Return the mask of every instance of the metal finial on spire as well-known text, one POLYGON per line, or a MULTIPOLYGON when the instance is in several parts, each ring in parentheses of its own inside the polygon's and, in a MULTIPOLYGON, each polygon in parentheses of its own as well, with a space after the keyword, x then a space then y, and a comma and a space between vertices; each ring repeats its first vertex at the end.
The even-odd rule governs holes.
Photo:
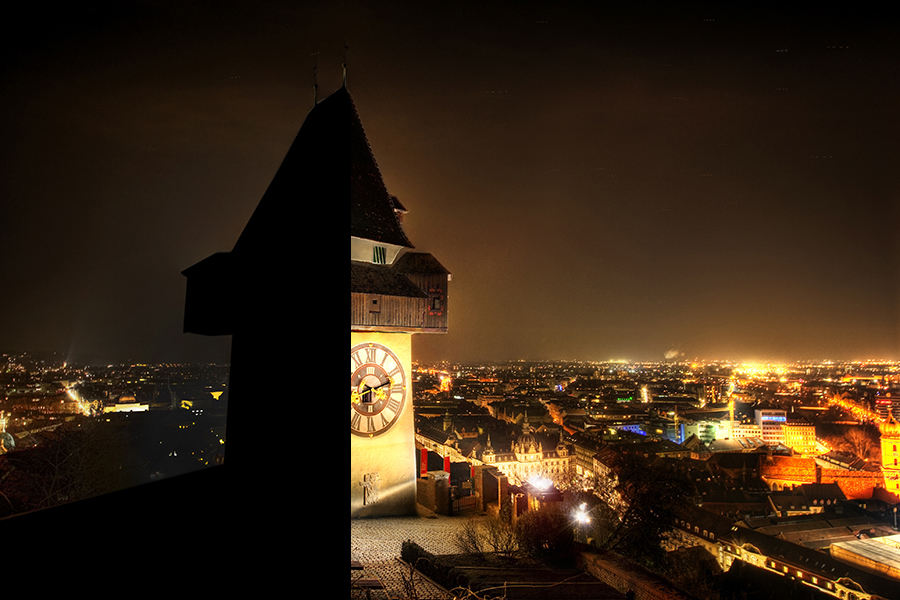
POLYGON ((318 52, 315 52, 310 55, 314 57, 313 65, 314 87, 314 107, 317 103, 317 91, 318 87, 317 74, 317 62, 318 52))
POLYGON ((347 52, 349 47, 345 41, 343 51, 344 49, 343 65, 342 63, 343 69, 343 87, 346 87, 347 81, 347 52))

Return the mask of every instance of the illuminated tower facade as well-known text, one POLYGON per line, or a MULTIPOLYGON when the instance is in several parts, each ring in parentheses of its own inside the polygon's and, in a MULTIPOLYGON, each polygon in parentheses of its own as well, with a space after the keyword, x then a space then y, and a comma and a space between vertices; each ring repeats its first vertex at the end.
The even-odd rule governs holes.
POLYGON ((891 416, 887 421, 880 424, 882 459, 882 467, 886 490, 896 496, 896 501, 900 501, 900 424, 891 416))
POLYGON ((449 272, 430 254, 415 251, 402 227, 402 216, 406 211, 397 198, 388 193, 347 89, 342 88, 316 106, 328 103, 340 104, 350 126, 349 134, 351 226, 351 347, 350 377, 351 471, 351 517, 365 517, 416 514, 416 464, 411 375, 412 363, 412 335, 420 333, 446 333, 448 320, 447 308, 449 272))

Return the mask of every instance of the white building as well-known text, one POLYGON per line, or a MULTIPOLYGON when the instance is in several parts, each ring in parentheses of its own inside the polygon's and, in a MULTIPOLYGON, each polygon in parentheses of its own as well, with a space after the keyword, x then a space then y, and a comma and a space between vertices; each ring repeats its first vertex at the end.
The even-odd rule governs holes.
POLYGON ((523 433, 513 442, 509 451, 496 451, 492 446, 489 435, 481 460, 483 464, 497 467, 513 485, 521 485, 532 477, 539 476, 551 480, 556 487, 564 486, 573 473, 575 456, 563 442, 561 436, 555 448, 544 451, 542 446, 531 433, 527 420, 523 426, 523 433))
POLYGON ((787 420, 787 414, 785 410, 779 409, 764 408, 755 410, 756 424, 762 429, 762 438, 766 445, 775 446, 780 444, 784 444, 784 438, 783 425, 787 420))

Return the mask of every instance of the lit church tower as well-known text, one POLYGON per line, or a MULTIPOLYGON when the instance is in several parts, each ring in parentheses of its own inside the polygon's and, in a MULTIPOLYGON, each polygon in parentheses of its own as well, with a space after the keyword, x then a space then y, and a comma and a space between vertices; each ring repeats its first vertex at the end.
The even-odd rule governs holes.
POLYGON ((350 364, 351 478, 351 517, 416 515, 416 466, 411 374, 411 336, 416 333, 445 333, 447 329, 447 297, 449 273, 431 254, 415 252, 402 227, 401 218, 406 211, 396 198, 388 193, 349 94, 344 87, 321 103, 340 102, 346 105, 350 128, 351 275, 351 360, 350 364))
POLYGON ((882 470, 885 482, 885 489, 894 495, 894 501, 900 501, 900 424, 890 414, 888 419, 879 424, 881 441, 882 457, 882 470))

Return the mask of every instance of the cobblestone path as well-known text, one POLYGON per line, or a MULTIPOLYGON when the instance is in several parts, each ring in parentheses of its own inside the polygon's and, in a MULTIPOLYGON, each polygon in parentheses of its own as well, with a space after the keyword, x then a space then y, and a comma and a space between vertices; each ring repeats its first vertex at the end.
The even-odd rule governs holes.
POLYGON ((456 534, 469 518, 483 518, 475 515, 470 517, 434 515, 423 510, 420 516, 367 519, 351 519, 351 560, 362 562, 363 571, 351 571, 351 580, 358 578, 376 578, 384 584, 384 590, 370 590, 367 597, 366 590, 351 589, 351 598, 364 598, 396 600, 448 600, 454 597, 447 591, 414 572, 411 576, 409 566, 399 560, 402 541, 411 540, 432 554, 451 554, 456 552, 453 541, 456 534), (409 587, 411 579, 415 586, 409 587))

